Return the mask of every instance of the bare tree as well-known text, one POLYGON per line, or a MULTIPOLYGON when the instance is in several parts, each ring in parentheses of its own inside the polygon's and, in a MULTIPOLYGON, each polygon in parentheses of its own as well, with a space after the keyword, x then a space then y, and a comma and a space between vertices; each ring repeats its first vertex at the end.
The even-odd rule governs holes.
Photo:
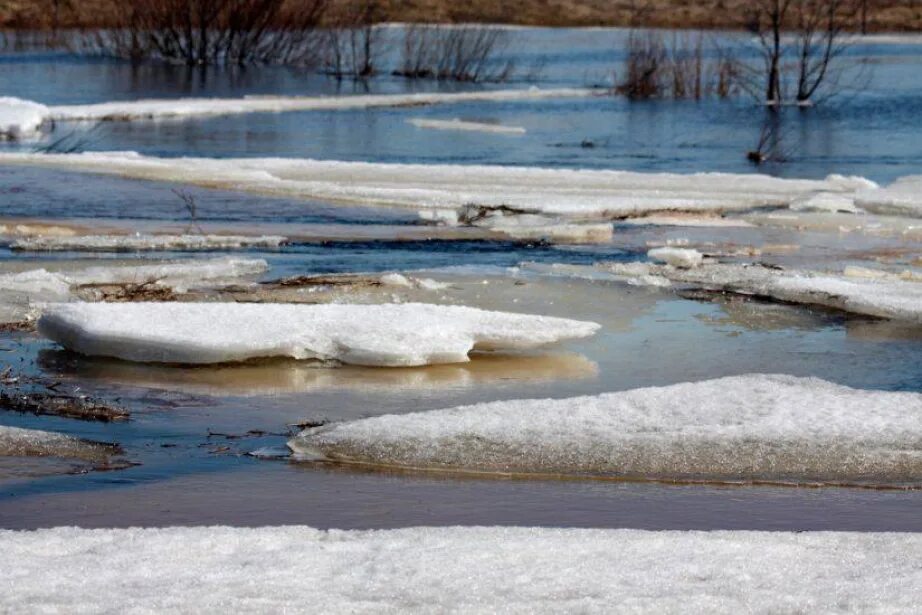
POLYGON ((513 60, 499 61, 496 56, 508 46, 508 32, 502 29, 469 25, 455 26, 411 25, 404 32, 401 66, 394 71, 395 75, 416 79, 431 79, 473 82, 498 82, 508 80, 515 67, 513 60))
POLYGON ((375 0, 353 0, 339 7, 338 11, 329 19, 329 24, 325 31, 323 57, 323 69, 326 74, 339 78, 348 77, 355 79, 366 79, 376 73, 378 60, 382 52, 383 41, 380 30, 376 26, 382 15, 381 5, 375 0))

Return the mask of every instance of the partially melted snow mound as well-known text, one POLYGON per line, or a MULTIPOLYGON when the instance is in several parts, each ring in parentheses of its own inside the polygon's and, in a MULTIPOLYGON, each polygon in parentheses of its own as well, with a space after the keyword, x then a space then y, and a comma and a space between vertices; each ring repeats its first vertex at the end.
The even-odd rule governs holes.
POLYGON ((11 245, 12 250, 25 251, 76 251, 99 252, 164 251, 201 251, 258 248, 277 248, 288 240, 284 236, 255 236, 200 234, 184 234, 182 235, 97 235, 75 236, 42 236, 20 239, 11 245))
POLYGON ((597 324, 557 318, 485 311, 466 307, 419 304, 349 305, 238 304, 234 303, 141 303, 135 304, 60 304, 47 307, 38 323, 39 332, 69 349, 87 355, 114 357, 137 362, 200 364, 234 362, 266 357, 288 357, 296 359, 336 360, 347 364, 377 366, 406 366, 466 362, 472 350, 507 350, 528 349, 568 339, 590 336, 600 328, 597 324))
POLYGON ((15 140, 31 136, 37 133, 42 125, 49 119, 49 108, 41 104, 13 97, 0 97, 0 140, 15 140))
POLYGON ((288 443, 292 451, 310 458, 399 467, 485 472, 589 476, 639 480, 861 484, 884 485, 922 485, 922 394, 857 390, 816 379, 771 375, 749 375, 568 399, 515 400, 400 415, 389 415, 329 425, 304 431, 288 443))

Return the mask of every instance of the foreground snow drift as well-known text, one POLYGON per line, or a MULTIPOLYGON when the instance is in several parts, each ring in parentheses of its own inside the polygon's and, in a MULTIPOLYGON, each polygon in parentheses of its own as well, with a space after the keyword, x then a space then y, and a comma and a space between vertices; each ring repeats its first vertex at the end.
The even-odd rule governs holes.
POLYGON ((48 120, 50 111, 46 106, 29 101, 13 97, 0 97, 0 140, 11 139, 18 139, 31 136, 38 132, 42 124, 48 120))
POLYGON ((286 237, 275 236, 204 235, 182 234, 184 235, 97 235, 75 236, 42 236, 20 239, 11 245, 12 250, 25 251, 77 251, 100 252, 158 251, 174 250, 179 251, 200 251, 257 248, 277 248, 287 241, 286 237))
POLYGON ((148 303, 144 304, 60 304, 47 307, 38 323, 39 332, 69 349, 87 355, 108 356, 132 361, 199 364, 231 362, 263 357, 289 357, 297 359, 337 360, 348 364, 378 366, 406 366, 466 362, 470 350, 527 349, 567 339, 591 336, 598 328, 597 324, 557 318, 484 311, 465 307, 418 304, 353 305, 321 305, 206 303, 148 303))
POLYGON ((922 600, 922 570, 918 565, 922 536, 913 533, 661 532, 535 528, 416 528, 376 531, 324 531, 294 526, 247 529, 219 527, 107 530, 62 528, 23 532, 1 531, 0 610, 56 612, 297 612, 391 612, 638 613, 913 612, 922 600))
POLYGON ((757 175, 715 173, 683 174, 490 166, 395 164, 272 158, 219 159, 201 158, 156 158, 128 152, 72 154, 0 153, 0 164, 27 164, 161 181, 178 182, 270 194, 369 205, 398 206, 438 212, 463 212, 475 207, 500 210, 517 215, 529 213, 580 221, 631 217, 665 211, 714 212, 743 211, 761 207, 787 207, 793 200, 819 191, 849 195, 874 184, 866 180, 832 175, 824 180, 796 180, 757 175))
POLYGON ((326 96, 250 96, 235 99, 205 98, 158 99, 111 102, 95 104, 49 107, 48 115, 55 120, 93 120, 100 121, 169 118, 239 114, 321 110, 340 110, 446 104, 470 102, 495 102, 540 100, 558 98, 577 98, 605 94, 597 89, 582 89, 572 88, 546 89, 531 88, 525 89, 448 93, 425 93, 382 95, 326 96))
POLYGON ((307 429, 288 443, 292 450, 309 458, 404 467, 494 472, 580 475, 635 479, 694 481, 764 481, 790 483, 833 483, 887 485, 922 484, 922 394, 855 390, 816 379, 763 375, 750 375, 585 397, 555 400, 513 400, 401 415, 389 415, 307 429))
POLYGON ((782 301, 823 306, 859 314, 922 323, 922 283, 894 276, 863 277, 771 268, 759 265, 707 263, 690 269, 641 263, 599 265, 605 270, 636 283, 659 286, 675 283, 702 289, 767 297, 782 301))

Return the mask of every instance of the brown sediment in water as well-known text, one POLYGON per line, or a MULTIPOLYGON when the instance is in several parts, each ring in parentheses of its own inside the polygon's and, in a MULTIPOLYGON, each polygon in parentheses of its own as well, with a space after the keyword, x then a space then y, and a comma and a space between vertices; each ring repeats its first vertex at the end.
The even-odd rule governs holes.
POLYGON ((128 411, 120 407, 92 398, 73 395, 41 393, 37 392, 23 393, 0 391, 0 409, 9 411, 39 415, 57 416, 82 420, 107 422, 127 420, 130 415, 128 411))

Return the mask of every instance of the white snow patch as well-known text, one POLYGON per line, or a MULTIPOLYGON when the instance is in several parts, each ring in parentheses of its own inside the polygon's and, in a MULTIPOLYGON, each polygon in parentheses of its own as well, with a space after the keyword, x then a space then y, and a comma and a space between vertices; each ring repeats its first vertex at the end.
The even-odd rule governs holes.
POLYGON ((520 89, 449 93, 424 93, 340 96, 250 96, 235 99, 207 98, 153 99, 50 107, 50 116, 56 120, 122 120, 172 118, 257 113, 273 113, 297 111, 336 110, 447 104, 470 102, 495 102, 539 100, 559 98, 577 98, 595 96, 605 93, 597 89, 573 88, 545 89, 530 88, 520 89))
POLYGON ((434 527, 363 531, 319 530, 301 526, 250 528, 209 527, 106 529, 57 528, 23 532, 0 531, 4 564, 0 569, 0 610, 11 612, 210 612, 423 613, 444 612, 716 614, 802 612, 914 612, 922 600, 922 571, 918 565, 922 535, 909 533, 783 532, 714 531, 700 532, 494 527, 434 527))
POLYGON ((526 128, 517 126, 508 126, 497 124, 479 122, 465 121, 458 119, 444 120, 417 118, 412 118, 406 121, 419 128, 433 129, 438 130, 484 132, 488 133, 522 135, 526 133, 526 128))
POLYGON ((800 483, 922 484, 922 394, 856 390, 817 379, 772 375, 748 375, 577 398, 503 401, 433 411, 375 417, 307 429, 288 443, 295 453, 319 454, 336 461, 406 467, 495 472, 581 475, 647 479, 707 481, 770 481, 800 483))
POLYGON ((641 282, 659 279, 704 289, 767 297, 786 302, 819 305, 859 314, 922 323, 922 285, 908 279, 895 276, 879 278, 859 278, 847 275, 794 270, 783 270, 756 265, 707 263, 694 269, 683 269, 639 263, 623 264, 614 263, 599 266, 614 275, 641 282))
POLYGON ((666 263, 666 264, 681 268, 692 268, 700 266, 703 262, 704 258, 700 252, 694 249, 673 247, 659 247, 648 251, 647 256, 652 260, 666 263))
POLYGON ((23 238, 10 245, 13 250, 30 251, 80 251, 105 252, 178 250, 185 251, 199 251, 256 248, 277 248, 288 240, 283 236, 255 236, 200 234, 166 235, 139 235, 42 236, 23 238))
POLYGON ((789 208, 794 211, 861 213, 862 210, 855 206, 855 200, 853 196, 845 195, 840 193, 824 192, 820 192, 815 194, 802 196, 795 199, 791 202, 789 208))
POLYGON ((700 213, 743 211, 759 207, 786 207, 796 198, 819 191, 851 193, 867 184, 865 180, 831 176, 825 180, 793 180, 766 176, 717 173, 682 174, 489 166, 398 164, 271 158, 215 159, 201 158, 154 158, 131 152, 58 154, 0 153, 0 164, 27 164, 163 181, 177 182, 339 202, 392 206, 439 211, 442 219, 446 210, 465 210, 470 206, 583 221, 638 216, 656 212, 686 211, 700 213))
POLYGON ((14 97, 0 97, 0 140, 8 139, 15 140, 24 138, 34 135, 49 118, 49 108, 43 105, 14 97))
POLYGON ((289 357, 297 359, 335 360, 348 364, 376 366, 406 366, 466 362, 471 350, 509 350, 533 348, 567 339, 586 337, 598 331, 598 324, 558 318, 485 311, 467 307, 418 304, 354 305, 333 304, 327 305, 207 303, 161 303, 91 304, 58 304, 47 307, 38 323, 39 332, 69 349, 87 355, 118 357, 129 361, 198 364, 241 361, 264 357, 289 357))

